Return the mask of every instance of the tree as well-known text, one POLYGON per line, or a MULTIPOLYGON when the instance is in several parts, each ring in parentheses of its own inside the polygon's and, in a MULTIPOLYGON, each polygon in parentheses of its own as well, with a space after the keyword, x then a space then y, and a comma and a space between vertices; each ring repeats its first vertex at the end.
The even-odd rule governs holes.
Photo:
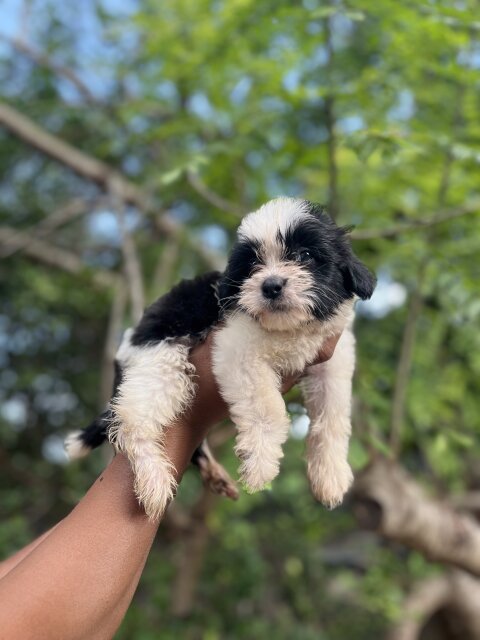
MULTIPOLYGON (((2 31, 0 129, 0 241, 2 302, 0 340, 2 410, 0 440, 3 528, 0 547, 5 554, 59 518, 76 501, 102 464, 102 453, 69 468, 55 463, 63 432, 87 422, 108 395, 112 357, 121 329, 137 317, 141 308, 179 278, 221 264, 241 214, 280 192, 326 202, 340 223, 355 224, 356 251, 380 274, 377 301, 360 310, 357 323, 358 365, 351 460, 356 468, 379 469, 379 453, 397 461, 383 469, 385 487, 407 468, 418 482, 447 501, 477 488, 479 360, 477 279, 479 242, 478 145, 478 22, 474 0, 453 8, 451 3, 331 2, 176 1, 131 3, 124 9, 99 0, 88 0, 79 7, 52 0, 38 0, 15 32, 2 31)), ((453 560, 411 540, 382 526, 391 508, 359 480, 354 490, 356 509, 387 538, 386 544, 371 536, 367 551, 348 507, 326 514, 308 495, 301 460, 302 441, 290 439, 284 468, 271 493, 242 498, 235 506, 204 495, 195 476, 187 477, 163 535, 170 538, 176 561, 171 566, 154 551, 138 597, 119 637, 149 638, 173 591, 172 612, 191 617, 182 623, 170 617, 170 631, 185 637, 261 637, 275 630, 276 637, 352 637, 376 637, 401 620, 403 594, 420 594, 424 580, 439 580, 441 598, 419 613, 426 618, 460 592, 446 590, 443 565, 453 560), (190 564, 183 562, 185 548, 197 554, 190 564), (348 551, 337 541, 348 536, 348 551), (440 561, 431 566, 424 554, 440 561)), ((218 433, 217 455, 232 473, 236 464, 223 428, 218 433)), ((302 413, 294 393, 289 400, 294 418, 302 413)), ((461 566, 475 574, 475 554, 461 566)), ((463 636, 479 637, 473 621, 463 636)), ((476 520, 468 518, 474 537, 478 534, 476 520)), ((464 519, 448 509, 454 524, 464 519)), ((422 633, 418 623, 411 636, 422 633)))

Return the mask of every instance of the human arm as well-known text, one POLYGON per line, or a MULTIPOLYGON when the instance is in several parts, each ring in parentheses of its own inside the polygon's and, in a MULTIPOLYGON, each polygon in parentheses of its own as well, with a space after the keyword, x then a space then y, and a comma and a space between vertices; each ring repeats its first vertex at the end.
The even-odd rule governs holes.
MULTIPOLYGON (((158 527, 145 516, 134 495, 132 473, 127 459, 119 453, 105 470, 73 511, 52 530, 0 580, 0 622, 1 636, 3 640, 18 639, 105 640, 112 637, 124 616, 133 596, 158 527)), ((192 360, 198 375, 198 388, 196 398, 191 410, 166 432, 166 449, 176 469, 178 480, 182 476, 194 450, 205 436, 209 428, 227 415, 227 409, 220 397, 211 370, 210 354, 211 340, 207 341, 192 352, 192 360)), ((329 358, 335 345, 329 343, 319 356, 320 360, 329 358)), ((292 376, 285 384, 284 391, 296 381, 292 376)))

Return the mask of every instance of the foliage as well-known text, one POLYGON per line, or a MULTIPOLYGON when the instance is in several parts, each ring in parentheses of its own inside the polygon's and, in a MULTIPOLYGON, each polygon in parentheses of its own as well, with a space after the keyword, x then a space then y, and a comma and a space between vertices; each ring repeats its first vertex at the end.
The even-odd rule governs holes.
MULTIPOLYGON (((130 207, 126 216, 137 245, 149 301, 177 280, 207 267, 198 246, 224 255, 238 222, 238 207, 246 211, 277 194, 297 195, 328 203, 342 224, 355 224, 359 232, 406 226, 399 234, 356 241, 355 250, 380 276, 376 303, 361 307, 357 324, 358 358, 352 463, 362 466, 371 447, 388 451, 398 363, 412 295, 419 288, 422 299, 401 422, 400 459, 426 483, 445 493, 475 487, 478 454, 480 354, 478 285, 480 238, 479 212, 454 217, 437 225, 408 230, 409 223, 463 207, 477 198, 480 151, 479 98, 479 29, 477 2, 405 2, 250 0, 144 0, 137 2, 36 0, 28 22, 28 43, 75 72, 78 84, 2 41, 0 51, 1 98, 54 134, 117 169, 148 193, 154 204, 144 213, 130 207), (185 229, 174 242, 164 236, 155 221, 166 212, 185 229), (213 193, 226 201, 224 208, 211 203, 213 193)), ((121 241, 111 204, 96 204, 100 189, 0 129, 0 224, 19 230, 30 230, 74 197, 86 199, 88 212, 55 229, 45 240, 81 257, 86 269, 75 275, 43 265, 21 250, 0 262, 1 311, 0 320, 0 506, 0 553, 5 556, 62 517, 82 495, 104 463, 101 453, 69 467, 59 463, 58 447, 66 430, 86 423, 98 410, 102 360, 113 291, 92 284, 92 272, 100 268, 122 273, 121 241)), ((217 502, 207 519, 210 539, 191 617, 182 621, 168 615, 176 566, 169 559, 182 551, 181 540, 161 532, 134 603, 118 637, 144 640, 159 637, 203 638, 321 638, 377 638, 397 612, 402 591, 430 569, 415 560, 405 563, 396 549, 362 550, 348 506, 329 514, 315 504, 308 491, 301 461, 303 442, 290 439, 282 475, 265 495, 243 496, 238 503, 217 502), (351 559, 329 563, 335 546, 349 546, 351 559)), ((182 485, 179 501, 187 510, 201 491, 192 472, 182 485)), ((220 456, 233 473, 236 464, 228 444, 220 456)))

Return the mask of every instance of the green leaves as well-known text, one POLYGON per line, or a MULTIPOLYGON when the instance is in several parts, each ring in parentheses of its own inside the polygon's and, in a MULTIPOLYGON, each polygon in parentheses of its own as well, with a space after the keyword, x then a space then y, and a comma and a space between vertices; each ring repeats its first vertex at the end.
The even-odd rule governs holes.
MULTIPOLYGON (((398 227, 473 203, 479 195, 480 126, 478 116, 478 6, 471 0, 459 4, 376 1, 335 2, 276 0, 143 0, 114 11, 103 2, 81 3, 88 29, 80 28, 79 7, 53 0, 40 4, 30 26, 32 43, 80 75, 99 99, 87 104, 66 76, 2 47, 0 73, 3 98, 73 145, 125 173, 151 196, 156 209, 145 216, 128 211, 150 297, 205 267, 191 238, 209 239, 208 229, 222 227, 232 241, 239 216, 217 205, 223 201, 248 211, 277 194, 295 195, 327 203, 336 184, 341 224, 356 224, 358 230, 398 227), (157 208, 185 226, 175 246, 156 225, 157 208), (201 177, 203 188, 194 189, 188 175, 201 177)), ((235 504, 218 500, 206 522, 210 536, 197 589, 197 603, 189 620, 177 621, 167 616, 175 570, 169 559, 183 552, 178 539, 164 531, 145 574, 140 596, 118 637, 154 638, 160 627, 166 638, 317 638, 322 634, 332 640, 383 637, 387 622, 401 612, 401 594, 429 571, 420 556, 374 547, 373 559, 357 551, 357 532, 347 508, 327 513, 310 497, 302 458, 305 442, 289 440, 280 475, 269 491, 242 497, 235 504), (349 534, 348 556, 329 568, 325 546, 349 534), (361 573, 347 567, 360 555, 361 573)), ((423 302, 407 385, 400 437, 400 460, 427 483, 460 492, 476 482, 476 462, 480 454, 478 398, 480 394, 479 214, 471 213, 434 226, 356 242, 355 251, 383 280, 376 299, 383 316, 358 314, 353 438, 349 462, 360 471, 374 450, 390 456, 391 404, 406 321, 406 304, 391 304, 399 285, 412 294, 424 263, 423 302)), ((103 462, 101 456, 68 468, 54 466, 40 454, 45 439, 86 423, 98 409, 101 365, 113 294, 91 287, 95 266, 123 274, 121 253, 108 205, 59 228, 44 239, 83 260, 87 268, 81 274, 62 273, 21 253, 1 261, 0 403, 16 397, 26 404, 26 425, 17 427, 0 414, 0 448, 13 463, 0 469, 4 528, 0 548, 4 555, 63 516, 88 486, 103 462), (45 410, 45 398, 61 397, 68 390, 77 403, 65 412, 45 410)), ((34 232, 39 222, 74 196, 94 202, 99 190, 1 130, 0 135, 0 224, 34 232)), ((178 500, 188 512, 200 494, 199 479, 186 474, 178 500)), ((220 456, 233 474, 238 465, 229 443, 220 456)))

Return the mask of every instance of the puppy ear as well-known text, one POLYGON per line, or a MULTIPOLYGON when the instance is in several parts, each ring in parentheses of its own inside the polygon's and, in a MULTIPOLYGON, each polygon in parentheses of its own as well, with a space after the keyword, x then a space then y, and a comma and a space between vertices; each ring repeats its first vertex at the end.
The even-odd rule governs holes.
POLYGON ((347 290, 361 298, 363 300, 367 300, 372 296, 376 283, 376 278, 360 260, 352 253, 350 254, 344 267, 344 279, 347 290))

